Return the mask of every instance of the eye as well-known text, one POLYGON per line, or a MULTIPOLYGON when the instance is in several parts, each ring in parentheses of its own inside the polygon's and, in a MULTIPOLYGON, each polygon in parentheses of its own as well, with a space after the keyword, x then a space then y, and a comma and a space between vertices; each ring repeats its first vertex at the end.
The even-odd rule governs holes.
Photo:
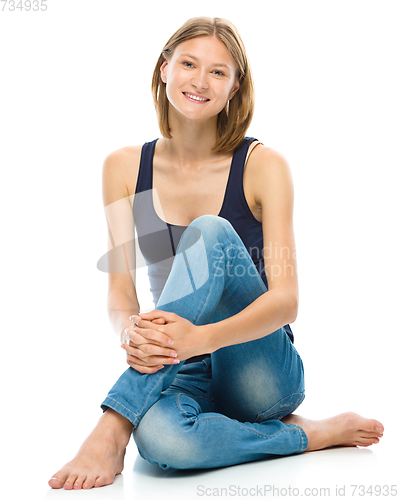
POLYGON ((185 61, 184 60, 183 65, 186 67, 192 67, 193 65, 191 62, 185 61))
POLYGON ((222 71, 216 70, 213 72, 218 75, 216 76, 224 76, 224 73, 222 71))

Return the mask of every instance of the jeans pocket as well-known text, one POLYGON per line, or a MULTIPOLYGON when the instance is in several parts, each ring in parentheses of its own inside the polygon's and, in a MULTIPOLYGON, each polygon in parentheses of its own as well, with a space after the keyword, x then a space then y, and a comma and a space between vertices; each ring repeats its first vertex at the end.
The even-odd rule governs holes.
POLYGON ((294 393, 288 396, 283 398, 271 407, 263 412, 259 413, 256 418, 255 423, 260 423, 267 420, 280 420, 291 413, 296 410, 305 398, 305 391, 298 393, 294 393))

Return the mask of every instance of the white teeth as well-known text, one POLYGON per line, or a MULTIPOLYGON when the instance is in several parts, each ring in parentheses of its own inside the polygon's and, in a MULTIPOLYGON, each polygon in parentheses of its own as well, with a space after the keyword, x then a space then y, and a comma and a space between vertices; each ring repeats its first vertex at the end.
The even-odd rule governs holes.
POLYGON ((203 98, 193 95, 189 93, 183 93, 187 96, 195 100, 201 101, 205 101, 209 100, 207 98, 203 98))

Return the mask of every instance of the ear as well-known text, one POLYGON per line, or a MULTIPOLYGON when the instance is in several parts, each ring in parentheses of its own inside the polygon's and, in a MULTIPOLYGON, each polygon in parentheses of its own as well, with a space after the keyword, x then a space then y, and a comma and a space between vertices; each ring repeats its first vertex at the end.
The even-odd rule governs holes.
POLYGON ((166 68, 168 63, 167 60, 164 60, 160 67, 161 78, 163 82, 163 83, 167 83, 166 78, 166 68))
POLYGON ((234 96, 240 87, 238 80, 236 80, 236 81, 233 88, 232 89, 229 96, 229 100, 231 100, 234 96))

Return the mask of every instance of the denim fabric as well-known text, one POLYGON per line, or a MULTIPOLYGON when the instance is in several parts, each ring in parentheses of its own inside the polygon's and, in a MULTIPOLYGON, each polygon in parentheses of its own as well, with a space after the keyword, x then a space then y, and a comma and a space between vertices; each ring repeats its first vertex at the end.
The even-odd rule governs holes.
MULTIPOLYGON (((219 349, 206 359, 189 364, 167 365, 155 374, 142 374, 129 367, 117 381, 102 404, 102 409, 112 408, 131 421, 134 427, 133 435, 141 456, 151 463, 156 463, 164 469, 209 468, 231 465, 260 459, 276 455, 286 455, 303 452, 308 446, 307 436, 300 427, 282 423, 281 419, 296 409, 304 399, 304 374, 302 360, 282 326, 271 334, 256 340, 219 349)), ((159 310, 173 312, 197 325, 214 323, 238 314, 267 290, 243 242, 227 220, 219 216, 205 215, 194 220, 182 235, 170 274, 156 307, 159 310)))

